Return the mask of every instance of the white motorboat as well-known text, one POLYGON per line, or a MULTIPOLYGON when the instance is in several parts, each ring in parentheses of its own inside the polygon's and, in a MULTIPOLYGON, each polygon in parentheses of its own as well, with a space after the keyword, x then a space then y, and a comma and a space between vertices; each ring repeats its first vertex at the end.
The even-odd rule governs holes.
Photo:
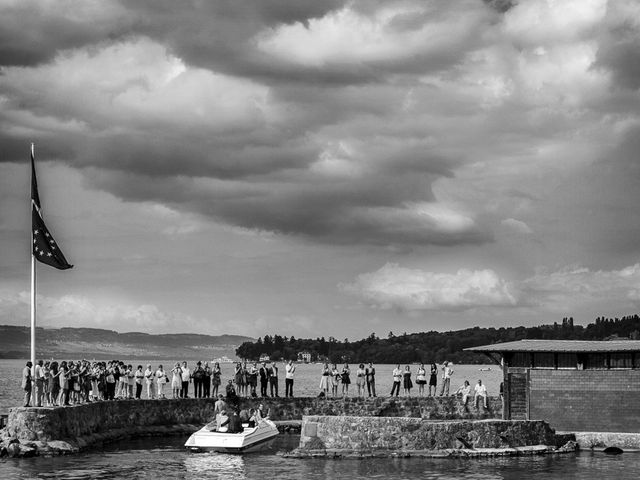
POLYGON ((245 426, 248 424, 243 424, 243 431, 239 433, 232 433, 213 431, 206 426, 191 435, 184 446, 193 451, 208 451, 232 453, 243 453, 258 449, 264 445, 264 444, 278 435, 278 430, 276 425, 271 420, 265 419, 261 419, 255 427, 245 426))

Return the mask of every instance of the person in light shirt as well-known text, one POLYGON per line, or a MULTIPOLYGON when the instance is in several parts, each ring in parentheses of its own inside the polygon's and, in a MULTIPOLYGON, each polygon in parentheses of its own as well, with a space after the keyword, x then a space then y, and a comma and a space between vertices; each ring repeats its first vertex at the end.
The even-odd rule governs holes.
POLYGON ((474 389, 475 393, 475 406, 478 410, 480 401, 482 398, 483 405, 486 410, 487 406, 487 391, 486 386, 482 384, 482 380, 479 379, 477 384, 474 389))
POLYGON ((293 391, 294 375, 296 367, 291 359, 285 367, 285 397, 293 397, 293 391))
POLYGON ((442 380, 443 380, 441 389, 440 396, 448 396, 450 387, 451 377, 454 373, 453 368, 453 364, 449 362, 445 361, 442 368, 442 380))
POLYGON ((187 361, 183 361, 182 366, 182 374, 181 372, 182 380, 182 388, 180 394, 180 398, 189 398, 188 395, 189 384, 191 380, 191 372, 187 365, 187 361))
POLYGON ((154 373, 151 368, 151 364, 148 364, 146 369, 144 373, 145 381, 146 379, 146 383, 147 399, 151 399, 155 398, 154 381, 154 373))
POLYGON ((399 395, 400 387, 401 382, 403 378, 403 373, 401 369, 399 363, 394 370, 392 374, 393 378, 393 384, 390 396, 394 397, 394 391, 396 397, 399 395))
POLYGON ((462 397, 462 402, 465 407, 467 406, 469 398, 471 394, 471 389, 470 384, 468 380, 465 380, 463 385, 455 392, 456 395, 461 393, 462 397))

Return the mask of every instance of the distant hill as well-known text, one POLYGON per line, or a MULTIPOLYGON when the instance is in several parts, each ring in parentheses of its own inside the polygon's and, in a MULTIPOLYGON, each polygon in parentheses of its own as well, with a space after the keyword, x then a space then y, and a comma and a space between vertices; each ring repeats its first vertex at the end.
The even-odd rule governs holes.
MULTIPOLYGON (((150 334, 139 332, 120 333, 112 330, 89 328, 69 328, 49 329, 36 327, 37 358, 73 359, 82 358, 92 359, 131 358, 152 359, 161 358, 176 359, 180 358, 210 360, 224 356, 235 358, 235 349, 242 343, 254 340, 249 337, 234 335, 225 335, 215 336, 199 334, 150 334)), ((0 325, 0 358, 28 358, 30 350, 30 327, 0 325)))

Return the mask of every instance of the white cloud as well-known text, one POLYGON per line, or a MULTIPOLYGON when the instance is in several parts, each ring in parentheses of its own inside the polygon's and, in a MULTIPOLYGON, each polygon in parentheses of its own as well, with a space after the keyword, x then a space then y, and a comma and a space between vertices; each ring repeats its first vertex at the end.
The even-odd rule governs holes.
POLYGON ((615 304, 618 311, 620 308, 635 309, 640 307, 640 264, 635 264, 619 270, 592 270, 582 267, 569 267, 550 273, 541 272, 526 280, 521 283, 521 290, 529 300, 552 310, 565 311, 576 308, 593 307, 598 311, 599 305, 604 306, 615 304))
POLYGON ((328 64, 353 64, 375 62, 395 62, 421 55, 440 55, 454 49, 468 37, 479 19, 486 18, 487 12, 476 2, 466 2, 465 15, 460 16, 448 11, 447 6, 440 12, 423 2, 394 2, 366 13, 349 6, 337 11, 332 11, 322 18, 312 19, 305 25, 299 22, 263 31, 256 39, 258 48, 268 54, 281 59, 309 67, 321 67, 328 64))
POLYGON ((525 222, 511 218, 500 221, 502 225, 516 232, 525 235, 533 234, 533 230, 525 222))
POLYGON ((490 269, 472 271, 463 269, 454 274, 438 273, 415 269, 403 268, 396 264, 388 263, 377 271, 359 275, 354 283, 340 286, 343 290, 361 297, 374 305, 384 309, 397 308, 408 310, 460 310, 488 306, 514 306, 517 302, 516 294, 512 286, 490 269))

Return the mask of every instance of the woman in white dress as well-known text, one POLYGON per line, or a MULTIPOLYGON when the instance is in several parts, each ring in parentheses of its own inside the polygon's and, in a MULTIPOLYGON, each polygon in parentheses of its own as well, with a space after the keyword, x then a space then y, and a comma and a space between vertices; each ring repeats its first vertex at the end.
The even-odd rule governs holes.
POLYGON ((327 363, 325 363, 322 372, 321 376, 320 385, 319 387, 321 392, 324 393, 325 397, 328 396, 329 386, 329 378, 331 374, 329 367, 327 363))
POLYGON ((173 375, 172 376, 171 386, 172 390, 172 398, 177 399, 175 398, 180 398, 180 394, 182 387, 182 370, 179 363, 177 361, 175 365, 171 371, 173 375))
POLYGON ((166 374, 163 369, 163 365, 159 365, 158 369, 155 374, 156 378, 157 388, 157 394, 158 398, 166 398, 164 394, 164 386, 166 382, 166 374))

